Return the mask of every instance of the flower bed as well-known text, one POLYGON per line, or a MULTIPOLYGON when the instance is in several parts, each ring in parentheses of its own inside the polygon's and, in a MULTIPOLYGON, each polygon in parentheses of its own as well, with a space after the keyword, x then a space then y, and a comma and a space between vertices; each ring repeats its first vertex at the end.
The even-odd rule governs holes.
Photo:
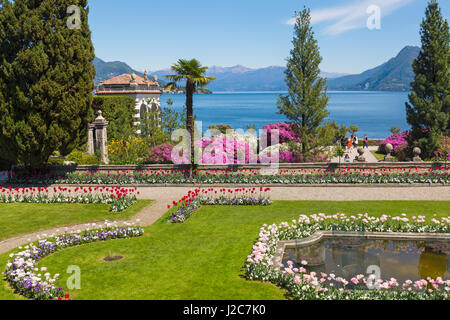
POLYGON ((168 223, 183 223, 202 205, 243 205, 250 206, 257 205, 266 206, 271 204, 269 196, 270 188, 260 188, 259 191, 255 188, 225 189, 215 190, 211 188, 209 189, 197 189, 193 191, 189 191, 187 196, 185 196, 177 202, 173 201, 173 207, 169 205, 167 209, 172 209, 172 212, 168 218, 168 223))
MULTIPOLYGON (((307 216, 302 214, 297 221, 294 220, 292 224, 284 223, 277 225, 263 226, 260 230, 259 238, 253 247, 253 252, 248 256, 245 266, 245 275, 248 280, 270 281, 280 287, 285 288, 294 299, 303 300, 319 300, 390 299, 402 299, 406 300, 417 299, 428 299, 433 300, 450 298, 450 280, 445 281, 440 278, 415 281, 410 281, 400 284, 394 279, 386 281, 378 280, 379 288, 368 290, 366 284, 375 281, 371 276, 367 277, 360 275, 351 279, 344 279, 331 274, 322 273, 319 275, 314 272, 308 273, 304 267, 293 268, 293 263, 289 263, 287 268, 280 264, 281 269, 275 268, 273 261, 278 241, 307 238, 320 230, 382 232, 450 233, 450 218, 432 219, 431 223, 426 222, 424 216, 414 217, 410 220, 404 216, 395 217, 384 215, 380 217, 371 217, 367 215, 348 216, 341 214, 330 216, 322 214, 307 216), (349 284, 353 285, 353 289, 348 288, 349 284)), ((302 261, 303 266, 307 265, 307 261, 302 261)))
POLYGON ((250 184, 255 185, 278 184, 381 184, 389 183, 396 184, 402 183, 407 184, 413 183, 448 184, 450 177, 450 168, 432 169, 418 167, 414 168, 372 169, 341 169, 333 171, 326 169, 279 170, 277 174, 265 175, 258 169, 243 169, 236 171, 230 169, 220 170, 211 170, 195 171, 191 178, 187 170, 154 170, 148 169, 131 171, 119 170, 115 171, 79 172, 68 173, 63 176, 35 176, 31 177, 14 174, 10 175, 9 183, 26 184, 26 183, 67 184, 123 185, 156 184, 250 184))
POLYGON ((70 203, 93 204, 111 204, 110 212, 120 212, 125 210, 136 202, 138 193, 136 188, 130 189, 119 187, 89 187, 87 188, 79 187, 72 189, 59 186, 51 188, 46 187, 28 188, 14 188, 10 187, 6 188, 0 187, 0 203, 70 203))
POLYGON ((57 288, 54 284, 59 275, 57 274, 52 277, 49 273, 45 273, 43 277, 39 272, 45 272, 46 268, 37 269, 36 266, 41 259, 56 252, 66 248, 89 243, 117 239, 122 239, 143 236, 144 230, 140 227, 129 226, 121 227, 109 227, 108 225, 104 228, 88 231, 83 233, 59 236, 46 240, 42 240, 35 244, 30 244, 24 247, 19 247, 22 251, 10 255, 13 260, 8 262, 4 273, 5 279, 16 293, 30 299, 39 300, 48 300, 60 298, 66 296, 61 288, 57 288))

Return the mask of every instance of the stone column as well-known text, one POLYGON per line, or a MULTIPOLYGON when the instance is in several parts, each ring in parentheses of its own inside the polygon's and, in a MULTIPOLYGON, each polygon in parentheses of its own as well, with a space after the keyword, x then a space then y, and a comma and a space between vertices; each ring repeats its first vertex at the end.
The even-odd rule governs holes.
POLYGON ((93 154, 95 153, 94 140, 94 126, 93 124, 89 124, 88 127, 89 128, 88 135, 87 150, 87 154, 93 154))
POLYGON ((98 116, 92 124, 95 129, 95 150, 100 150, 101 154, 101 156, 100 161, 106 164, 108 164, 109 163, 107 143, 107 129, 108 121, 104 120, 106 119, 102 117, 102 112, 98 110, 98 116))

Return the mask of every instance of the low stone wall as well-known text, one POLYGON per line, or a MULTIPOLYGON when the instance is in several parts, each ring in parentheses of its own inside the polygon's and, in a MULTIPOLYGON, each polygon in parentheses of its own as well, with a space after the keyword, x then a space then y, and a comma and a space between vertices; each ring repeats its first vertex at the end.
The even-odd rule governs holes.
MULTIPOLYGON (((356 162, 352 163, 323 163, 280 163, 278 169, 283 170, 316 169, 329 169, 334 170, 339 168, 344 169, 348 168, 351 169, 391 169, 400 168, 404 169, 422 167, 420 168, 432 169, 447 168, 449 164, 442 162, 389 162, 367 163, 361 163, 356 162)), ((54 173, 82 172, 113 171, 129 171, 152 170, 189 170, 189 165, 182 165, 158 164, 156 165, 90 165, 52 166, 48 169, 54 173)), ((222 170, 229 169, 237 171, 244 169, 270 169, 271 166, 259 164, 245 164, 243 165, 201 165, 197 166, 197 170, 222 170)), ((23 171, 25 169, 17 167, 13 169, 17 172, 23 171)))

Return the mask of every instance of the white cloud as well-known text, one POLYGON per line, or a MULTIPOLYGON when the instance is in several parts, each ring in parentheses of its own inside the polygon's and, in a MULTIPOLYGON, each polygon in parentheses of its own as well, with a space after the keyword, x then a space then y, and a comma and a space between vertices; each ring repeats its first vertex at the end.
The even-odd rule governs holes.
MULTIPOLYGON (((331 35, 336 35, 351 30, 365 28, 368 17, 369 19, 369 14, 367 14, 367 8, 373 4, 381 8, 381 19, 402 7, 414 1, 415 0, 364 0, 354 2, 345 6, 331 7, 323 9, 313 10, 311 12, 311 23, 316 24, 326 22, 332 22, 324 30, 325 33, 331 35)), ((295 17, 285 22, 290 25, 295 25, 295 17)))

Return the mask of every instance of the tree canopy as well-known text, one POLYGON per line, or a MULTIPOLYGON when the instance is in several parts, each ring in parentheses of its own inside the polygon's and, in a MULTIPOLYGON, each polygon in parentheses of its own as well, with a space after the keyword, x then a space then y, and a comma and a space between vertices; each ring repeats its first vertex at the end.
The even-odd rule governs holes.
POLYGON ((440 138, 444 135, 448 134, 450 130, 450 54, 450 49, 449 45, 450 39, 448 22, 443 17, 437 2, 433 0, 429 2, 421 27, 420 33, 422 46, 418 57, 413 63, 413 69, 415 74, 415 78, 412 84, 412 90, 409 96, 409 103, 406 103, 407 118, 408 122, 412 127, 412 133, 413 147, 417 146, 421 148, 424 158, 430 158, 432 154, 438 146, 440 138))
POLYGON ((95 70, 93 65, 94 53, 88 22, 88 13, 87 0, 0 0, 0 147, 3 157, 13 162, 35 168, 42 168, 52 153, 57 150, 66 155, 86 138, 94 85, 95 70))

